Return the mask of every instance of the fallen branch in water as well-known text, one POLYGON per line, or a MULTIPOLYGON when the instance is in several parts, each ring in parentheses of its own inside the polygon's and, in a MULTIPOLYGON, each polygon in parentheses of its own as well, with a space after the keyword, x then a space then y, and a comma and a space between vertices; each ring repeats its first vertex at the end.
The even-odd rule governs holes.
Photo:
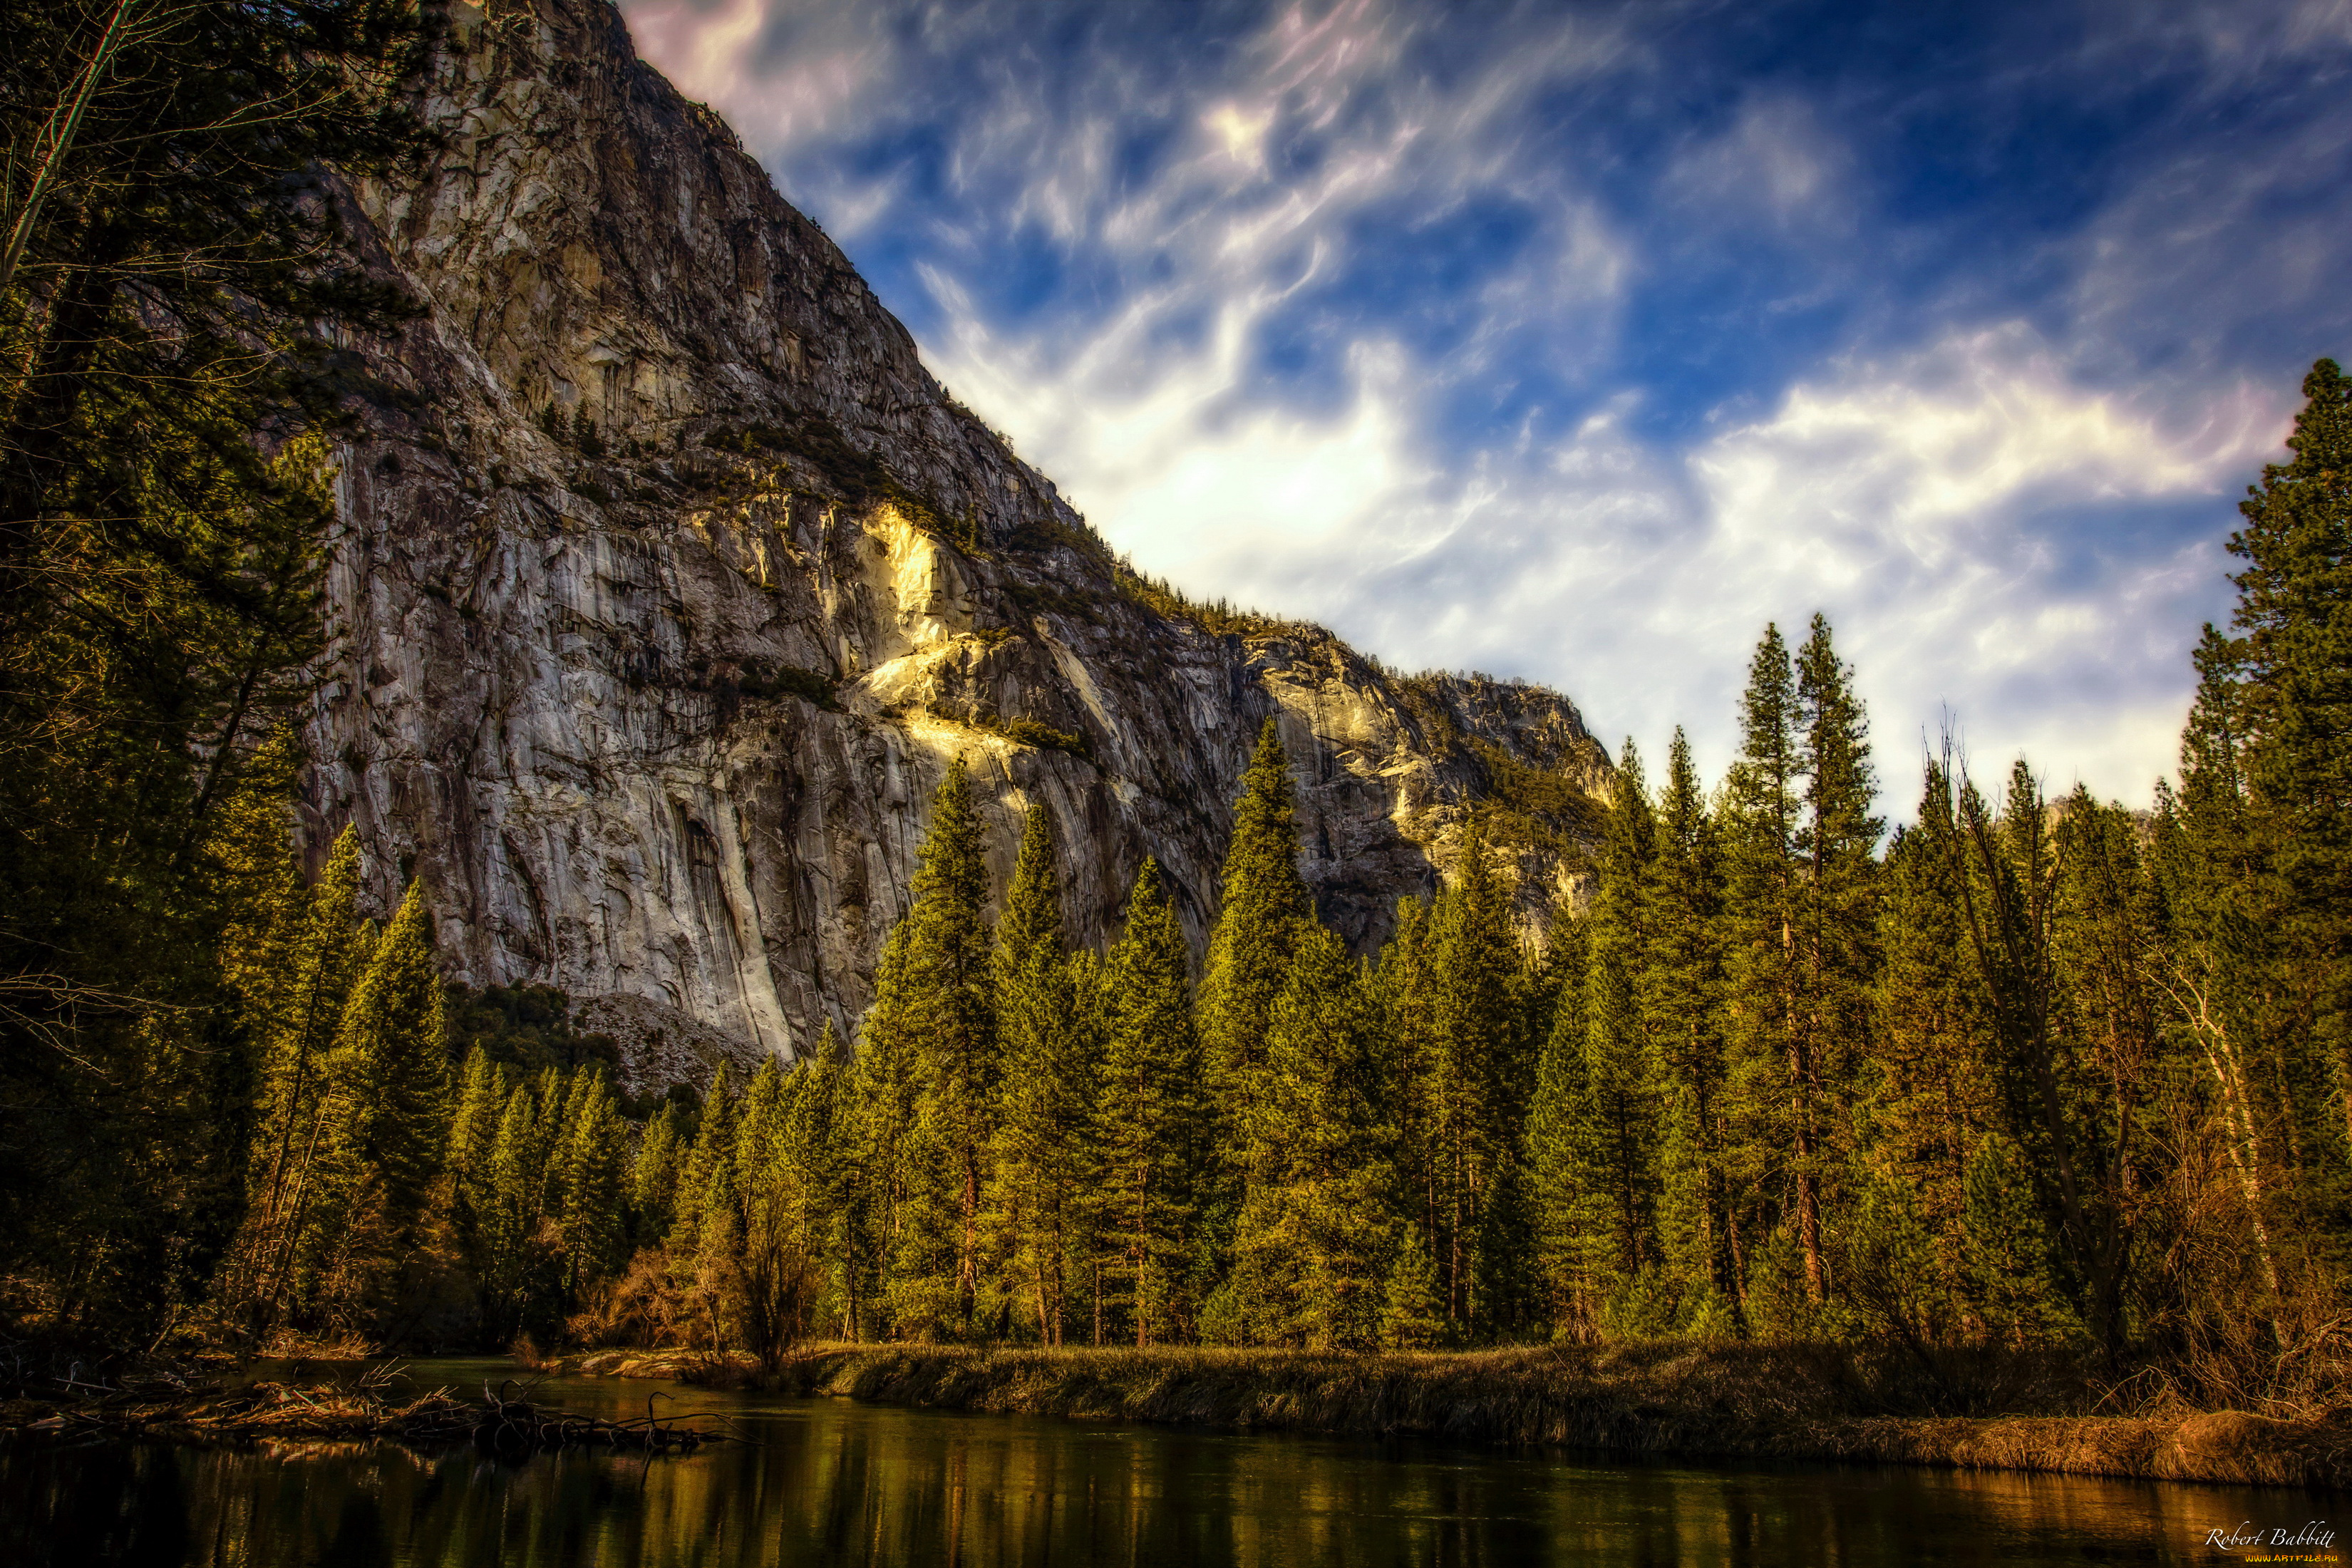
POLYGON ((481 1401, 458 1399, 446 1386, 400 1404, 386 1397, 390 1369, 376 1369, 357 1386, 300 1388, 266 1382, 237 1389, 110 1389, 68 1405, 29 1399, 0 1402, 0 1440, 23 1436, 65 1440, 128 1439, 234 1443, 270 1440, 386 1438, 425 1447, 469 1441, 486 1451, 512 1456, 577 1447, 653 1452, 690 1452, 708 1443, 742 1440, 692 1425, 690 1417, 661 1417, 649 1396, 646 1417, 616 1422, 543 1406, 531 1400, 532 1384, 509 1394, 511 1378, 493 1390, 485 1383, 481 1401))

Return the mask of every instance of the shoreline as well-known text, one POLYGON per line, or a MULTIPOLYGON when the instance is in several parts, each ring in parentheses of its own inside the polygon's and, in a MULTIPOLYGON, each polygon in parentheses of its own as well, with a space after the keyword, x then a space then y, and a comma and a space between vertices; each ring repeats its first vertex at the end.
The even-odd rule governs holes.
POLYGON ((2053 1414, 1937 1415, 1869 1413, 1869 1392, 1822 1375, 1821 1356, 1802 1347, 1541 1348, 1447 1353, 1344 1355, 1290 1351, 1138 1348, 1003 1349, 888 1344, 814 1346, 791 1354, 772 1373, 745 1358, 691 1352, 603 1351, 537 1363, 547 1373, 647 1378, 940 1409, 1366 1437, 1413 1436, 1475 1444, 1551 1447, 1646 1458, 1803 1459, 2189 1482, 2352 1489, 2352 1426, 2227 1410, 2132 1415, 2053 1414))

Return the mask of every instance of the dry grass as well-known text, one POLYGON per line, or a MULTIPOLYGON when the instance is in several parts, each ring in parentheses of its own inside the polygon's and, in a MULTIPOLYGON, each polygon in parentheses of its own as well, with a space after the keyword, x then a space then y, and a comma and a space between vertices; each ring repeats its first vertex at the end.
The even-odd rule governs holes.
POLYGON ((874 1402, 1003 1413, 1356 1435, 1414 1434, 1467 1442, 1557 1446, 1653 1456, 1821 1458, 2220 1482, 2339 1487, 2352 1483, 2352 1429, 2340 1422, 2284 1420, 2231 1411, 2094 1415, 2099 1393, 2067 1363, 1994 1355, 1924 1373, 1865 1351, 1811 1345, 1659 1345, 1511 1349, 1464 1353, 1347 1355, 1260 1350, 995 1349, 920 1346, 818 1346, 791 1355, 778 1373, 763 1374, 747 1362, 689 1352, 604 1352, 576 1363, 582 1372, 841 1395, 874 1402))

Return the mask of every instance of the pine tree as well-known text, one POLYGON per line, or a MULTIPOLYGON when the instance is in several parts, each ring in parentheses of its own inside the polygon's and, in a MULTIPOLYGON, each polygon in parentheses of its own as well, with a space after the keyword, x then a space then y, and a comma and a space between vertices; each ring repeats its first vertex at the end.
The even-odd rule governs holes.
POLYGON ((446 1142, 448 1097, 443 990, 435 966, 430 914, 421 886, 413 883, 353 992, 340 1027, 331 1070, 345 1120, 342 1129, 383 1183, 385 1210, 395 1236, 404 1239, 439 1169, 446 1142))
POLYGON ((542 1108, 537 1084, 519 1083, 508 1093, 491 1144, 483 1183, 484 1199, 480 1222, 481 1253, 477 1287, 481 1308, 483 1332, 492 1344, 504 1344, 521 1331, 535 1300, 548 1282, 548 1260, 541 1242, 545 1165, 557 1142, 542 1108))
POLYGON ((563 1282, 568 1296, 575 1301, 590 1287, 619 1268, 625 1232, 625 1205, 629 1154, 625 1125, 603 1071, 583 1068, 576 1075, 587 1085, 576 1112, 571 1117, 562 1163, 565 1185, 562 1195, 563 1282))
POLYGON ((1001 1293, 1007 1310, 1034 1321, 1041 1342, 1060 1345, 1067 1331, 1069 1285, 1084 1228, 1079 1192, 1095 1161, 1090 1114, 1097 1089, 1101 1046, 1079 998, 1065 947, 1050 817, 1042 806, 1031 808, 1011 891, 997 931, 996 986, 1005 1066, 991 1158, 992 1225, 1003 1282, 1001 1293))
MULTIPOLYGON (((1025 814, 1013 879, 995 932, 994 975, 999 985, 1063 954, 1065 947, 1060 888, 1051 813, 1042 805, 1032 805, 1025 814)), ((1013 1026, 1010 1019, 1000 1021, 1000 1030, 1013 1026)))
POLYGON ((1443 894, 1431 916, 1433 1052, 1425 1063, 1424 1096, 1436 1220, 1433 1239, 1452 1325, 1465 1337, 1499 1328, 1500 1300, 1515 1292, 1512 1270, 1525 1262, 1521 1238, 1499 1236, 1495 1229, 1511 1212, 1499 1203, 1524 1132, 1525 1108, 1513 1079, 1519 1051, 1518 947, 1510 924, 1510 892, 1490 863, 1482 823, 1473 814, 1463 835, 1458 881, 1443 894))
POLYGON ((2119 1345, 2132 1234, 2126 1206, 2116 1201, 2127 1176, 2128 1122, 2110 1118, 2074 1091, 2085 1067, 2057 968, 2057 930, 2063 868, 2048 805, 2029 763, 2019 758, 1997 816, 1972 784, 1962 781, 1956 813, 1969 860, 1969 941, 1987 1002, 1994 1080, 2000 1090, 2003 1131, 2012 1139, 2064 1258, 2071 1309, 2111 1352, 2119 1345))
POLYGON ((2210 1120, 2223 1149, 2255 1263, 2250 1291, 2275 1303, 2280 1283, 2273 1229, 2284 1172, 2277 1149, 2298 1120, 2275 1089, 2294 1076, 2281 1069, 2314 1042, 2290 972, 2296 967, 2283 880, 2275 873, 2284 823, 2249 784, 2246 763, 2248 718, 2244 647, 2208 626, 2194 657, 2200 682, 2182 742, 2180 794, 2160 800, 2157 875, 2167 910, 2162 952, 2153 978, 2209 1095, 2210 1120))
POLYGON ((1450 1328, 1435 1261, 1425 1237, 1417 1226, 1408 1226, 1395 1256, 1383 1297, 1380 1332, 1381 1345, 1386 1350, 1409 1352, 1436 1349, 1449 1342, 1450 1328))
POLYGON ((1583 1008, 1582 1061, 1567 1139, 1576 1184, 1583 1292, 1592 1300, 1608 1295, 1657 1263, 1654 1211, 1661 1110, 1640 996, 1645 984, 1652 940, 1648 890, 1657 856, 1656 829, 1640 756, 1629 738, 1621 752, 1616 795, 1603 837, 1590 927, 1583 1008))
POLYGON ((1736 1322, 1741 1270, 1725 1160, 1726 1044, 1724 1038, 1723 860, 1719 831, 1704 796, 1686 737, 1677 727, 1670 752, 1668 780, 1656 814, 1656 849, 1647 889, 1650 952, 1639 997, 1643 1023, 1657 1057, 1664 1103, 1659 1240, 1681 1280, 1703 1292, 1736 1322))
POLYGON ((444 991, 435 966, 430 915, 421 887, 412 884, 351 993, 323 1075, 321 1162, 326 1177, 303 1246, 322 1269, 323 1309, 340 1312, 377 1309, 416 1249, 427 1202, 446 1156, 450 1109, 444 1025, 444 991))
POLYGON ((809 1173, 796 1134, 806 1130, 796 1119, 797 1100, 808 1087, 808 1073, 797 1068, 788 1079, 776 1058, 762 1062, 745 1098, 735 1149, 734 1192, 740 1226, 714 1256, 711 1233, 705 1231, 706 1270, 720 1277, 740 1342, 767 1367, 775 1367, 783 1352, 807 1332, 820 1292, 818 1260, 806 1227, 809 1173))
POLYGON ((887 937, 877 968, 874 999, 863 1023, 860 1044, 854 1059, 849 1138, 855 1146, 848 1173, 848 1208, 860 1228, 844 1255, 856 1260, 845 1289, 853 1306, 853 1338, 884 1331, 887 1322, 886 1262, 898 1244, 909 1135, 914 1124, 919 1087, 913 1031, 915 983, 910 971, 911 921, 901 920, 887 937))
POLYGON ((1381 1009, 1381 1079, 1385 1091, 1384 1113, 1396 1130, 1394 1149, 1399 1183, 1397 1205, 1411 1223, 1420 1227, 1425 1247, 1436 1230, 1441 1200, 1435 1149, 1433 1096, 1439 1051, 1433 911, 1431 904, 1408 897, 1400 900, 1392 936, 1380 952, 1372 974, 1372 987, 1381 1009))
POLYGON ((866 1053, 893 1077, 885 1137, 890 1145, 883 1247, 891 1311, 901 1333, 969 1335, 979 1289, 982 1175, 1001 1071, 988 931, 982 914, 988 892, 979 820, 960 756, 939 786, 911 893, 911 907, 887 958, 866 1027, 866 1053))
POLYGON ((1930 1260, 1939 1284, 1949 1291, 1959 1280, 1958 1226, 1965 1208, 1967 1171, 1978 1143, 2002 1124, 1983 983, 1971 956, 1967 915, 1971 891, 1951 777, 1944 764, 1931 761, 1926 767, 1917 822, 1897 833, 1885 856, 1879 944, 1883 959, 1875 988, 1877 1017, 1861 1090, 1864 1163, 1875 1183, 1910 1194, 1915 1211, 1933 1239, 1930 1260))
MULTIPOLYGON (((225 928, 240 924, 209 847, 256 739, 310 700, 305 671, 323 646, 316 593, 333 500, 312 430, 341 416, 355 390, 342 332, 386 330, 402 312, 339 248, 328 168, 362 178, 417 141, 404 76, 422 14, 389 0, 329 0, 295 6, 14 6, 0 72, 0 121, 12 153, 9 242, 0 265, 0 817, 9 851, 0 858, 0 971, 12 978, 0 1038, 0 1271, 56 1303, 67 1331, 127 1342, 153 1337, 236 1232, 251 1062, 235 1039, 241 989, 214 959, 225 928), (139 1006, 88 1006, 92 995, 139 998, 139 1006)), ((250 1285, 249 1229, 231 1246, 225 1275, 250 1285)), ((244 933, 230 966, 252 973, 244 933)))
POLYGON ((778 1058, 767 1056, 753 1073, 740 1106, 732 1156, 731 1187, 740 1201, 768 1179, 780 1160, 789 1107, 786 1100, 783 1070, 778 1058))
POLYGON ((1538 1067, 1538 1111, 1532 1115, 1528 1149, 1544 1162, 1536 1178, 1554 1313, 1590 1322, 1602 1300, 1657 1264, 1656 1200, 1662 1101, 1642 998, 1652 959, 1650 880, 1657 861, 1656 826, 1638 752, 1629 740, 1619 763, 1616 794, 1602 837, 1591 909, 1577 934, 1583 945, 1583 993, 1575 1006, 1559 1007, 1538 1067))
POLYGON ((2033 1200, 2022 1154, 2006 1136, 1996 1132, 1982 1141, 1969 1164, 1961 1228, 1968 1292, 1979 1320, 1992 1337, 2021 1344, 2059 1337, 2080 1326, 2054 1279, 2048 1236, 2039 1207, 2033 1200))
POLYGON ((1381 1117, 1378 1006, 1368 981, 1339 939, 1318 922, 1297 931, 1290 972, 1271 1015, 1257 1092, 1243 1113, 1247 1165, 1254 1177, 1236 1227, 1232 1273, 1225 1286, 1235 1337, 1327 1350, 1362 1348, 1378 1339, 1390 1257, 1392 1131, 1381 1117))
POLYGON ((2243 739, 2242 764, 2249 793, 2277 823, 2273 866, 2283 939, 2294 960, 2283 969, 2298 1013, 2331 1066, 2338 1116, 2352 1113, 2352 923, 2344 913, 2352 907, 2352 384, 2334 360, 2321 359, 2302 384, 2306 401, 2286 445, 2294 455, 2287 464, 2268 466, 2240 508, 2245 521, 2228 546, 2248 567, 2232 579, 2239 595, 2232 625, 2242 635, 2236 677, 2243 739))
POLYGON ((1802 925, 1798 847, 1802 771, 1795 674, 1778 626, 1769 626, 1753 658, 1741 705, 1741 750, 1725 784, 1723 818, 1727 876, 1726 920, 1732 1060, 1727 1096, 1733 1126, 1729 1163, 1733 1189, 1747 1195, 1738 1224, 1756 1237, 1790 1216, 1801 1255, 1807 1299, 1819 1303, 1827 1286, 1816 1184, 1819 1130, 1812 1122, 1811 1070, 1801 1014, 1802 983, 1798 936, 1802 925))
POLYGON ((674 1220, 666 1243, 674 1272, 691 1269, 704 1249, 703 1231, 711 1209, 731 1203, 734 1157, 740 1103, 730 1084, 730 1065, 722 1058, 702 1106, 694 1142, 681 1163, 673 1202, 674 1220))
POLYGON ((856 1339, 862 1299, 857 1293, 865 1271, 858 1244, 868 1234, 856 1203, 854 1117, 848 1098, 854 1084, 854 1071, 843 1037, 827 1018, 815 1054, 796 1066, 784 1132, 782 1166, 777 1178, 787 1185, 795 1230, 803 1250, 817 1262, 824 1277, 814 1287, 822 1292, 811 1311, 828 1314, 844 1338, 856 1339))
POLYGON ((1096 1137, 1103 1163, 1096 1190, 1119 1298, 1139 1346, 1180 1337, 1185 1330, 1203 1161, 1202 1054, 1192 1015, 1186 944, 1155 860, 1146 858, 1128 904, 1126 928, 1109 960, 1109 1025, 1096 1137))
POLYGON ((1792 848, 1801 863, 1795 937, 1801 1002, 1793 1016, 1792 1114, 1801 1142, 1795 1171, 1801 1237, 1811 1250, 1818 1246, 1818 1210, 1836 1185, 1850 1109, 1847 1090, 1866 1047, 1871 1018, 1871 984, 1877 969, 1877 846, 1885 823, 1872 812, 1876 788, 1864 708, 1853 692, 1852 669, 1835 652, 1828 622, 1817 613, 1796 661, 1798 724, 1805 780, 1803 817, 1792 848))
POLYGON ((461 1264, 475 1286, 478 1309, 487 1323, 492 1307, 482 1288, 491 1270, 491 1248, 495 1238, 492 1164, 497 1137, 510 1089, 502 1069, 485 1050, 478 1048, 467 1055, 456 1100, 445 1160, 449 1223, 461 1264))
POLYGON ((257 749, 225 805, 206 846, 218 899, 225 911, 217 950, 223 979, 237 994, 247 1043, 257 1052, 267 1047, 267 1037, 293 1002, 288 992, 298 966, 310 896, 294 847, 290 810, 301 754, 291 727, 280 724, 257 749))
POLYGON ((1297 868, 1298 847, 1295 824, 1295 788, 1276 719, 1263 724, 1253 759, 1243 776, 1222 878, 1219 917, 1212 935, 1201 990, 1201 1034, 1214 1091, 1226 1113, 1229 1152, 1237 1152, 1245 1140, 1230 1114, 1254 1098, 1272 1012, 1281 992, 1302 923, 1313 920, 1313 903, 1297 868))
POLYGON ((248 997, 247 1027, 259 1041, 261 1084, 250 1157, 247 1216, 224 1272, 221 1300, 242 1317, 256 1341, 267 1339, 287 1300, 304 1230, 318 1194, 315 1178, 329 1126, 325 1116, 328 1057, 364 958, 363 931, 356 909, 362 858, 356 832, 348 827, 337 839, 319 882, 310 894, 301 928, 289 939, 284 979, 256 985, 248 997))
POLYGON ((1588 1034, 1585 1002, 1590 951, 1589 921, 1565 916, 1552 922, 1546 959, 1559 993, 1539 1057, 1527 1132, 1528 1152, 1536 1213, 1537 1267, 1543 1290, 1545 1313, 1557 1335, 1565 1336, 1581 1325, 1588 1304, 1585 1300, 1587 1190, 1579 1153, 1579 1131, 1584 1097, 1585 1041, 1588 1034))
POLYGON ((656 1243, 667 1235, 677 1218, 677 1196, 690 1140, 681 1128, 682 1110, 675 1101, 665 1101, 647 1122, 632 1165, 629 1186, 630 1237, 634 1244, 643 1246, 656 1243))
POLYGON ((2258 1261, 2251 1294, 2267 1299, 2275 1334, 2282 1288, 2310 1291, 2314 1322, 2335 1313, 2352 1267, 2352 805, 2347 805, 2345 734, 2352 710, 2352 584, 2344 499, 2352 471, 2352 386, 2333 360, 2319 361, 2305 379, 2287 464, 2269 465, 2240 507, 2245 521, 2228 545, 2248 566, 2239 574, 2231 638, 2208 627, 2196 657, 2200 692, 2183 739, 2181 785, 2163 879, 2172 927, 2159 976, 2170 1021, 2198 1068, 2258 1261), (2284 1274, 2280 1253, 2291 1234, 2298 1258, 2284 1274))

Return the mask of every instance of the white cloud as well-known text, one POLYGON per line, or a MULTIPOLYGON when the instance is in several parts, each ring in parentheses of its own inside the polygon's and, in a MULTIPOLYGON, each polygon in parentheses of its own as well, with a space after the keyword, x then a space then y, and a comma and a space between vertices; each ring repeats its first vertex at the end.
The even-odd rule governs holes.
POLYGON ((1860 665, 1887 751, 1909 756, 1920 729, 1955 713, 1981 759, 1999 766, 2021 748, 2065 781, 2078 775, 2104 793, 2137 799, 2169 757, 2186 706, 2188 647, 2199 621, 2218 612, 2223 590, 2216 529, 2173 546, 2100 553, 2077 521, 2085 510, 2210 499, 2217 518, 2228 514, 2224 493, 2279 446, 2288 412, 2274 390, 2239 384, 2209 401, 2196 425, 2182 428, 2116 395, 2076 386, 2059 356, 2021 325, 1957 335, 1892 365, 1854 368, 1834 380, 1795 386, 1772 417, 1721 436, 1690 457, 1712 518, 1711 537, 1693 575, 1731 584, 1755 611, 1790 625, 1819 607, 1840 627, 1843 648, 1860 665))
MULTIPOLYGON (((1365 0, 1272 6, 1250 34, 1129 47, 1114 14, 1080 5, 1051 14, 1087 37, 1058 58, 1034 43, 1055 29, 1018 8, 673 0, 628 11, 646 57, 728 115, 799 201, 840 235, 889 234, 908 252, 937 315, 923 346, 940 379, 1013 439, 1118 546, 1192 591, 1318 619, 1394 663, 1485 668, 1559 685, 1609 740, 1630 729, 1654 752, 1681 721, 1712 772, 1727 760, 1745 660, 1763 623, 1828 612, 1872 701, 1891 807, 1907 809, 1916 740, 1949 710, 1989 770, 2022 746, 2056 777, 2136 800, 2173 754, 2196 622, 2222 609, 2227 494, 2277 446, 2289 390, 2214 372, 2252 312, 2340 293, 2340 201, 2326 197, 2352 120, 2312 121, 2270 162, 2189 150, 2126 168, 2103 208, 2004 265, 2049 269, 2042 311, 2004 304, 2007 279, 1956 279, 1950 306, 1881 294, 1873 248, 1913 242, 1870 210, 1871 127, 1793 91, 1742 83, 1706 133, 1664 138, 1648 210, 1632 217, 1615 170, 1556 127, 1685 89, 1663 10, 1519 13, 1481 34, 1427 8, 1365 0), (1687 254, 1756 279, 1762 312, 1854 297, 1897 346, 1870 354, 1835 341, 1735 392, 1670 445, 1642 434, 1655 390, 1615 380, 1627 332, 1684 327, 1633 316, 1640 288, 1687 254), (1419 240, 1500 210, 1524 219, 1526 234, 1466 283, 1339 286, 1419 240), (1569 408, 1513 401, 1503 429, 1448 423, 1455 400, 1538 373, 1569 408), (1049 309, 995 302, 1006 258, 1045 246, 1060 274, 1049 309), (1805 262, 1777 274, 1749 260, 1766 243, 1805 262)), ((2308 4, 2245 28, 2222 6, 2151 33, 2115 25, 2117 55, 2192 54, 2231 81, 2339 45, 2347 7, 2308 4)))
POLYGON ((1800 100, 1759 94, 1744 103, 1727 129, 1685 148, 1669 167, 1664 184, 1679 205, 1706 223, 1746 224, 1760 216, 1784 231, 1801 224, 1811 237, 1825 241, 1851 229, 1855 210, 1849 188, 1853 176, 1852 151, 1821 122, 1812 106, 1800 100))
POLYGON ((627 24, 641 56, 653 62, 688 96, 717 108, 746 142, 770 159, 869 115, 888 89, 894 56, 878 7, 778 5, 769 0, 659 0, 626 6, 627 24))

